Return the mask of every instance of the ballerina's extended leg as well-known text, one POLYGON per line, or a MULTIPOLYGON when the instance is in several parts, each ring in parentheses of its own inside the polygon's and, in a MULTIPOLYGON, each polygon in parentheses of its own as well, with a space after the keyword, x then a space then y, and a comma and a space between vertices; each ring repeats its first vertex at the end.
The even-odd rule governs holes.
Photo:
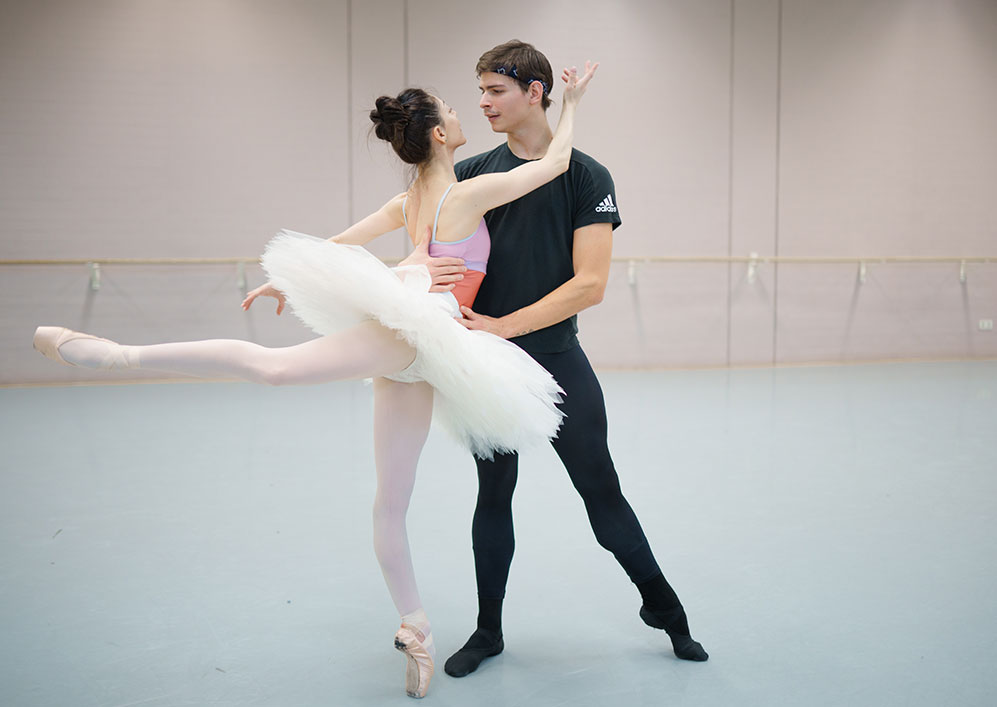
POLYGON ((303 384, 388 375, 403 370, 414 360, 415 350, 391 330, 372 320, 347 330, 290 347, 270 348, 242 340, 220 339, 139 346, 129 346, 56 327, 39 327, 35 334, 34 347, 53 360, 75 366, 105 369, 150 369, 203 377, 233 377, 255 382, 276 385, 303 384))

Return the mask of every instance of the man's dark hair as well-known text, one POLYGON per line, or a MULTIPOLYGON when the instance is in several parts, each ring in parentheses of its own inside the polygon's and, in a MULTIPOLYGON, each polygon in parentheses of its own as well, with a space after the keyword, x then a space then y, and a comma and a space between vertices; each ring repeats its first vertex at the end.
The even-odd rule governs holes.
POLYGON ((549 94, 553 87, 553 78, 551 66, 546 56, 530 44, 517 40, 511 40, 495 47, 481 55, 476 66, 477 77, 486 72, 493 72, 505 75, 517 81, 525 92, 533 81, 542 83, 543 91, 541 105, 545 111, 551 104, 549 94))

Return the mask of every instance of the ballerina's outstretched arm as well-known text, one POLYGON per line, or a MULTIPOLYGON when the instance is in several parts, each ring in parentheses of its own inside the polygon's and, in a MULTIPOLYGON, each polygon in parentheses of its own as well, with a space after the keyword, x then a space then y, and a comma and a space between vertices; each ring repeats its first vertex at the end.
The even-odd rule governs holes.
MULTIPOLYGON (((347 245, 363 245, 384 234, 401 228, 404 224, 402 209, 405 193, 403 192, 393 197, 379 209, 339 234, 328 239, 332 242, 347 245)), ((423 237, 415 246, 414 250, 400 265, 416 264, 426 266, 432 282, 429 292, 442 292, 452 290, 457 282, 463 278, 462 273, 467 271, 463 259, 452 257, 433 258, 429 256, 428 249, 432 233, 431 227, 427 227, 423 237)), ((285 294, 268 282, 247 293, 241 305, 244 311, 248 311, 254 301, 260 297, 271 297, 277 300, 276 314, 282 314, 286 305, 285 294)))

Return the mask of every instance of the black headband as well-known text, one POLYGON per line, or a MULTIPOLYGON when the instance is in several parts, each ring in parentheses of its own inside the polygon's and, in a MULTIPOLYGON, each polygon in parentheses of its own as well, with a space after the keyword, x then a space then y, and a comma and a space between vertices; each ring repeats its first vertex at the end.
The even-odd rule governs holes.
POLYGON ((503 65, 501 65, 494 69, 494 72, 503 75, 507 75, 516 80, 528 85, 534 82, 540 83, 542 87, 544 96, 549 96, 550 88, 545 81, 535 78, 522 79, 518 74, 517 68, 514 64, 510 69, 503 65))

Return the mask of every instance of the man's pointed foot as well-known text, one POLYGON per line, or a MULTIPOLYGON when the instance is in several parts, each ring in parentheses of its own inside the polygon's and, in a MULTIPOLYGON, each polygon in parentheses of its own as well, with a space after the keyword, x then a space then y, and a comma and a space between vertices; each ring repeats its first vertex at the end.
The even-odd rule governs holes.
POLYGON ((669 625, 675 623, 671 620, 677 618, 679 614, 684 618, 684 610, 680 607, 672 612, 656 612, 649 610, 645 605, 640 608, 640 616, 644 623, 653 628, 665 630, 672 642, 674 653, 680 659, 698 662, 705 662, 710 657, 701 644, 690 636, 669 629, 669 625))
POLYGON ((673 635, 669 634, 673 646, 673 650, 676 656, 681 659, 698 662, 704 662, 708 660, 709 656, 701 644, 690 636, 673 635))

